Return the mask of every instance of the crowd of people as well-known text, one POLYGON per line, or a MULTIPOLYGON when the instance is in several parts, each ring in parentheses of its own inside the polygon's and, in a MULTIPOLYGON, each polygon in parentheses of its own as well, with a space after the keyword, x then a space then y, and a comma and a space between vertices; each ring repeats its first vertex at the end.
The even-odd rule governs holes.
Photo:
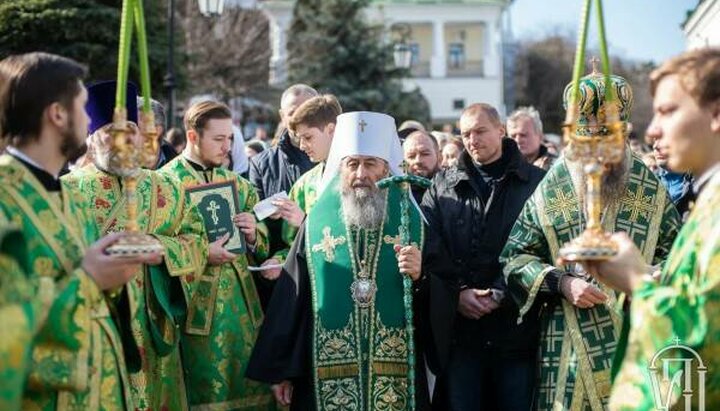
MULTIPOLYGON (((544 133, 540 112, 523 106, 503 118, 495 106, 479 102, 465 107, 455 125, 434 132, 415 120, 398 125, 389 114, 366 111, 343 112, 339 99, 299 83, 286 88, 280 100, 280 126, 271 145, 263 131, 246 143, 225 103, 210 100, 195 102, 184 112, 183 129, 164 130, 163 105, 153 100, 154 130, 134 85, 127 84, 126 122, 118 123, 114 80, 84 85, 87 69, 73 60, 43 52, 16 55, 0 60, 0 409, 5 410, 397 410, 654 410, 657 404, 720 408, 720 323, 715 321, 720 295, 720 49, 687 52, 661 65, 651 76, 655 115, 647 131, 653 161, 626 143, 621 161, 606 166, 601 186, 603 230, 613 234, 618 254, 608 260, 567 261, 559 250, 585 230, 588 176, 577 145, 560 146, 544 133), (657 352, 678 341, 697 352, 708 369, 701 394, 669 378, 657 383, 650 363, 657 352), (210 240, 209 224, 217 226, 217 212, 195 193, 224 185, 233 187, 231 230, 210 240), (143 251, 118 256, 114 250, 141 244, 143 251), (259 214, 258 205, 271 208, 268 218, 259 214)), ((626 139, 631 130, 632 86, 624 78, 593 73, 582 78, 575 133, 604 140, 614 132, 605 115, 616 112, 626 139), (605 86, 619 90, 614 100, 606 100, 605 86)))

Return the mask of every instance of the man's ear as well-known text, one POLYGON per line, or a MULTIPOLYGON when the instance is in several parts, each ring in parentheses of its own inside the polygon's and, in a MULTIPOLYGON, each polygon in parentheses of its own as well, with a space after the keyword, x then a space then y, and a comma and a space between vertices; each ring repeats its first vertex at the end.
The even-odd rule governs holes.
POLYGON ((720 99, 710 104, 711 123, 710 121, 711 130, 715 133, 720 133, 720 99))
POLYGON ((335 123, 328 123, 325 128, 325 132, 331 137, 329 138, 333 138, 334 136, 336 125, 335 123))
POLYGON ((197 145, 198 142, 200 137, 198 133, 194 130, 190 129, 186 131, 186 136, 188 144, 197 145))
POLYGON ((58 102, 54 102, 48 106, 45 110, 44 114, 47 121, 52 125, 58 128, 64 128, 67 123, 69 115, 68 111, 62 104, 58 102))

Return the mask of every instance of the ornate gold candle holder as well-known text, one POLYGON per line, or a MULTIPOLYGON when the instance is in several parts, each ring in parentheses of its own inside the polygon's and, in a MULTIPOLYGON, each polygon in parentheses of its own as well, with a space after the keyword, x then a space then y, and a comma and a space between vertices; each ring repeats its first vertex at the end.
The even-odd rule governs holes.
MULTIPOLYGON (((124 109, 116 109, 113 123, 110 133, 112 137, 112 149, 116 154, 112 167, 123 180, 123 193, 125 197, 127 222, 125 228, 126 234, 106 250, 108 254, 118 256, 134 256, 143 254, 160 253, 164 251, 163 245, 154 237, 139 231, 137 221, 137 204, 136 195, 138 176, 142 166, 142 161, 146 156, 146 143, 141 147, 132 139, 133 131, 126 120, 127 114, 124 109)), ((144 133, 148 127, 148 122, 143 118, 141 130, 144 133)), ((154 128, 154 122, 149 124, 154 128)), ((149 120, 152 121, 152 115, 149 120)))

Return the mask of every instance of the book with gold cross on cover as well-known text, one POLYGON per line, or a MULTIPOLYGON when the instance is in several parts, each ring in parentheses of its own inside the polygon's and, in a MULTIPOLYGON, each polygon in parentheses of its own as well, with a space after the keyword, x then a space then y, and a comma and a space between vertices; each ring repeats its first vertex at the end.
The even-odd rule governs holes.
POLYGON ((203 219, 209 242, 213 242, 230 232, 230 236, 223 248, 238 255, 246 252, 246 246, 243 234, 233 223, 233 216, 239 213, 239 208, 237 188, 234 181, 229 180, 224 182, 204 184, 187 188, 186 190, 193 204, 197 204, 197 208, 203 219))

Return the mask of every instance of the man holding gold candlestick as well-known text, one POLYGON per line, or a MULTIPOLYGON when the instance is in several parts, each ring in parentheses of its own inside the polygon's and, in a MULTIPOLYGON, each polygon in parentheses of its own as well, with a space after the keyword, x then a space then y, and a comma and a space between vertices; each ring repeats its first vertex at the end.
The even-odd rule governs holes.
POLYGON ((610 410, 647 411, 660 409, 697 410, 720 410, 720 381, 717 377, 720 366, 720 319, 717 315, 720 304, 720 149, 720 48, 706 48, 686 52, 665 62, 650 74, 654 116, 648 130, 657 147, 667 153, 667 165, 671 171, 691 173, 695 179, 693 190, 698 199, 687 221, 678 235, 660 276, 654 276, 630 238, 624 233, 614 234, 620 251, 612 260, 586 264, 589 272, 604 283, 633 297, 628 321, 633 323, 627 341, 626 355, 614 364, 620 369, 614 381, 610 410))
MULTIPOLYGON (((6 154, 0 155, 0 230, 18 228, 26 239, 24 252, 18 246, 10 253, 27 276, 29 300, 22 311, 15 311, 15 316, 0 316, 0 328, 3 342, 0 346, 0 365, 5 373, 21 377, 24 390, 21 408, 36 410, 74 409, 79 410, 134 410, 128 389, 126 369, 120 337, 106 299, 106 295, 132 278, 143 263, 158 263, 160 256, 156 254, 118 258, 107 255, 106 250, 123 236, 119 233, 111 234, 94 243, 95 227, 86 211, 88 207, 84 196, 69 189, 57 177, 64 164, 81 154, 89 119, 84 110, 87 94, 82 82, 86 69, 72 60, 44 53, 9 56, 0 62, 0 128, 3 140, 9 143, 6 154), (22 328, 31 334, 32 344, 12 346, 23 336, 22 328)), ((18 410, 17 392, 12 392, 14 381, 3 380, 0 392, 0 410, 18 410)), ((18 287, 11 299, 22 299, 20 279, 2 270, 1 293, 9 287, 18 287)))
MULTIPOLYGON (((542 304, 541 315, 546 325, 541 338, 540 376, 537 409, 580 409, 601 410, 606 406, 610 390, 611 365, 621 328, 624 296, 596 282, 573 265, 557 266, 554 262, 559 258, 565 244, 578 237, 589 224, 585 206, 589 199, 587 193, 601 198, 598 220, 601 232, 628 231, 648 264, 659 264, 665 259, 679 227, 679 216, 657 178, 620 140, 619 162, 606 166, 588 161, 594 157, 584 145, 570 144, 548 173, 522 211, 511 233, 501 258, 510 293, 520 305, 520 319, 535 304, 542 304), (601 167, 600 182, 588 188, 589 173, 597 171, 592 167, 601 167)), ((614 129, 607 126, 609 113, 616 112, 625 138, 633 96, 629 84, 620 76, 610 76, 608 85, 604 75, 594 72, 579 81, 578 111, 573 126, 577 135, 598 140, 600 146, 611 139, 614 129), (613 87, 616 98, 612 101, 606 100, 605 87, 613 87)), ((569 86, 564 94, 567 106, 572 90, 569 86)))
MULTIPOLYGON (((135 175, 135 198, 138 212, 134 219, 138 232, 150 235, 161 243, 164 250, 163 264, 147 266, 138 270, 133 280, 122 289, 116 290, 111 306, 120 329, 127 363, 130 373, 131 390, 136 409, 140 410, 168 408, 174 410, 187 409, 186 396, 178 347, 179 330, 186 313, 185 295, 179 277, 200 275, 204 269, 207 255, 207 242, 201 217, 194 206, 186 202, 184 190, 174 178, 153 171, 138 168, 135 175)), ((64 177, 63 181, 75 192, 88 200, 91 217, 100 235, 125 229, 130 223, 123 191, 122 171, 118 170, 118 153, 113 150, 110 133, 117 82, 109 81, 95 84, 88 88, 89 97, 87 110, 91 117, 89 144, 94 164, 81 168, 64 177)), ((148 144, 148 140, 157 140, 157 136, 143 134, 136 123, 136 87, 128 82, 126 100, 131 147, 140 157, 157 158, 157 144, 148 144)))

